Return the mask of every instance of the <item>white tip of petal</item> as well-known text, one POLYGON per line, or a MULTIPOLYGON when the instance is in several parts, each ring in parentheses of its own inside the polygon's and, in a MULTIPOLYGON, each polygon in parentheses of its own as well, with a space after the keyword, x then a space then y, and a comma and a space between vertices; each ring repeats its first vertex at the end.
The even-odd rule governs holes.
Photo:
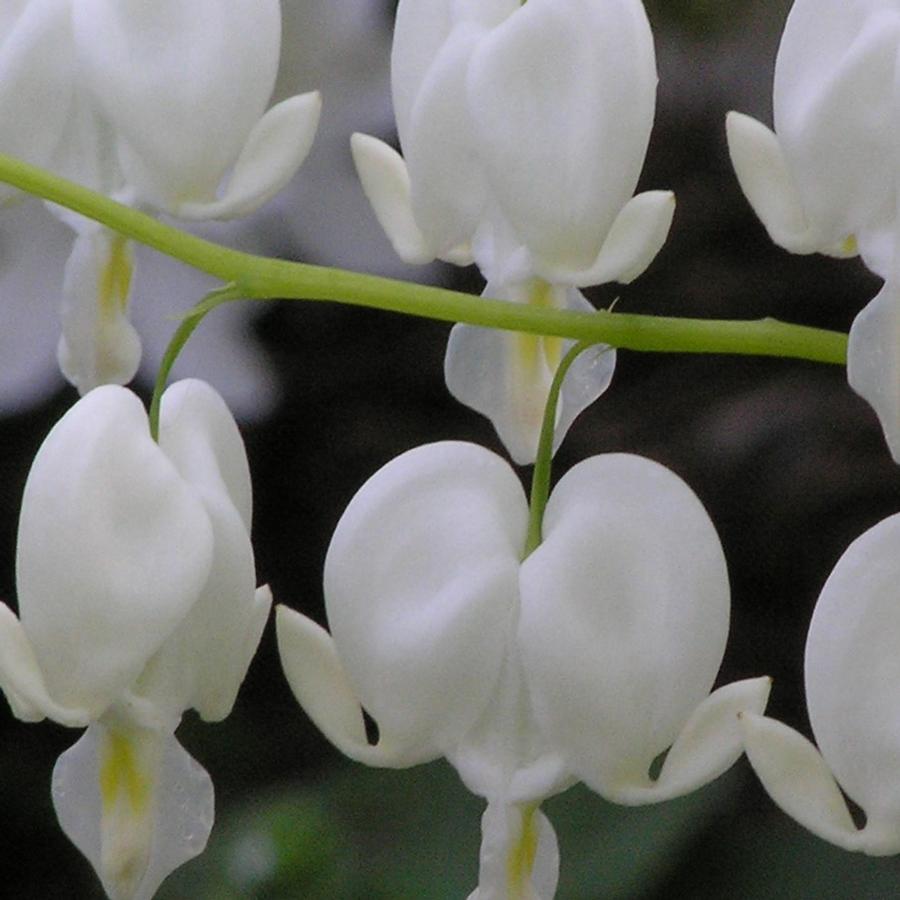
POLYGON ((619 212, 611 227, 595 261, 588 269, 581 271, 564 271, 552 268, 547 270, 547 277, 580 287, 602 284, 614 281, 627 284, 643 273, 661 249, 669 233, 676 206, 675 195, 669 191, 647 191, 632 197, 619 212))
POLYGON ((222 199, 208 203, 183 203, 171 210, 174 215, 187 220, 214 219, 222 220, 248 215, 276 195, 294 175, 309 153, 317 130, 322 104, 318 90, 286 99, 267 111, 252 129, 234 168, 222 199))
POLYGON ((900 463, 900 294, 892 281, 887 281, 879 293, 856 317, 850 330, 847 359, 847 375, 850 386, 872 406, 883 429, 888 446, 895 461, 900 463))
POLYGON ((279 652, 285 676, 297 701, 327 739, 349 758, 371 765, 401 767, 427 761, 414 756, 407 758, 402 750, 368 743, 362 709, 341 663, 333 640, 326 630, 308 618, 280 604, 276 609, 276 627, 279 652))
POLYGON ((364 191, 378 220, 399 257, 408 264, 424 264, 432 261, 436 256, 429 247, 416 222, 412 211, 410 179, 404 160, 394 149, 376 138, 360 133, 354 133, 351 138, 351 147, 354 163, 364 191))
POLYGON ((90 719, 90 714, 83 710, 65 708, 56 703, 50 696, 33 649, 19 620, 5 604, 0 603, 0 687, 6 696, 14 715, 22 721, 33 722, 48 717, 61 724, 74 727, 86 725, 90 719))
POLYGON ((117 731, 95 722, 74 746, 59 757, 53 772, 52 796, 61 829, 93 865, 111 900, 149 900, 172 871, 204 850, 214 819, 213 785, 206 771, 184 751, 173 736, 143 731, 117 731))
POLYGON ((775 720, 746 712, 740 716, 741 730, 748 759, 767 792, 781 809, 817 836, 848 850, 862 850, 862 838, 852 819, 839 787, 825 761, 814 745, 796 731, 775 720))
MULTIPOLYGON (((726 118, 726 131, 730 156, 737 178, 748 201, 775 243, 791 252, 801 254, 824 252, 840 255, 839 249, 829 246, 824 248, 811 228, 798 189, 790 172, 777 136, 772 130, 749 116, 731 111, 726 118)), ((849 244, 845 255, 855 255, 849 244)))
POLYGON ((669 752, 654 788, 648 794, 647 800, 672 798, 686 794, 706 784, 725 772, 738 758, 743 751, 743 744, 739 728, 738 715, 744 713, 762 714, 767 703, 771 687, 771 678, 761 677, 728 684, 716 690, 700 704, 688 720, 669 752))

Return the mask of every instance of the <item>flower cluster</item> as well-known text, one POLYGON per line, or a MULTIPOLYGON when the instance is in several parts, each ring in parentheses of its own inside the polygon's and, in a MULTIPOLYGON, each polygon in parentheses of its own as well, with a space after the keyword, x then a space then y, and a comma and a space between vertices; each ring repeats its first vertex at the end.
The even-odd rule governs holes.
MULTIPOLYGON (((0 148, 137 207, 191 221, 238 217, 255 210, 284 186, 309 152, 317 125, 321 100, 316 92, 289 98, 266 111, 277 71, 281 31, 280 0, 204 0, 195 3, 94 0, 14 0, 0 15, 0 148), (224 192, 217 191, 230 170, 224 192)), ((51 211, 75 232, 75 241, 65 269, 58 360, 65 377, 83 393, 100 384, 129 382, 140 364, 141 342, 127 315, 134 263, 129 241, 69 211, 54 206, 51 211)))
MULTIPOLYGON (((877 524, 849 547, 822 590, 809 632, 805 675, 811 722, 819 747, 764 714, 771 683, 765 676, 716 685, 729 633, 730 593, 725 554, 703 503, 677 475, 657 462, 621 452, 577 462, 550 491, 550 462, 575 418, 611 384, 616 352, 555 337, 456 324, 450 335, 444 368, 449 392, 490 419, 515 464, 535 464, 530 500, 512 466, 485 448, 454 440, 419 446, 388 462, 359 489, 338 521, 323 568, 328 628, 283 605, 276 611, 278 648, 288 684, 302 708, 334 746, 357 762, 396 769, 446 757, 468 789, 485 800, 478 881, 468 900, 550 900, 556 894, 561 853, 541 803, 578 782, 618 805, 650 804, 690 793, 723 774, 745 751, 774 801, 811 831, 847 849, 878 855, 900 852, 900 794, 892 787, 900 754, 896 697, 900 514, 877 524), (857 828, 841 790, 867 815, 857 828)), ((177 381, 146 409, 124 385, 137 371, 141 343, 127 316, 134 259, 126 236, 55 205, 50 212, 76 234, 63 281, 61 369, 83 395, 45 437, 24 487, 16 558, 18 615, 0 603, 0 686, 16 718, 87 729, 55 765, 51 792, 61 827, 92 864, 112 900, 150 900, 168 873, 203 850, 214 820, 212 780, 174 737, 186 711, 213 722, 229 715, 270 613, 270 590, 255 586, 249 466, 238 427, 218 392, 201 380, 177 381)), ((379 139, 356 132, 350 142, 361 188, 401 260, 477 265, 485 279, 484 297, 537 308, 581 312, 569 322, 600 319, 580 289, 639 277, 660 251, 673 220, 674 196, 657 190, 635 194, 653 123, 657 75, 650 24, 639 0, 399 0, 391 64, 393 100, 402 155, 379 139)), ((269 108, 282 37, 279 0, 11 0, 0 11, 0 148, 140 210, 192 222, 245 216, 275 195, 306 157, 318 126, 319 93, 293 96, 269 108)), ((775 79, 775 130, 732 112, 727 139, 739 182, 774 241, 792 252, 860 256, 886 284, 855 321, 849 336, 848 380, 875 408, 895 460, 900 461, 900 235, 895 144, 900 12, 894 0, 796 0, 783 35, 775 79)))

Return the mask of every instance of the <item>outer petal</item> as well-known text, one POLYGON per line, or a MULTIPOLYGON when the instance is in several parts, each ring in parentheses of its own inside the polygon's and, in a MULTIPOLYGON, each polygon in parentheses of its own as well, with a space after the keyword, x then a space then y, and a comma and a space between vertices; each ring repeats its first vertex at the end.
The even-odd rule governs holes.
POLYGON ((530 0, 477 44, 467 82, 467 97, 475 125, 479 151, 493 192, 518 236, 544 265, 580 270, 591 267, 618 212, 632 194, 641 169, 653 120, 657 74, 650 28, 641 3, 636 0, 530 0))
POLYGON ((483 815, 478 887, 467 900, 551 900, 555 896, 558 879, 559 853, 555 832, 549 820, 534 806, 527 807, 490 803, 483 815))
POLYGON ((53 801, 62 829, 94 867, 109 897, 118 900, 150 900, 169 873, 204 850, 213 822, 213 787, 207 772, 183 750, 172 734, 129 730, 100 723, 92 724, 83 737, 59 758, 53 772, 53 801))
POLYGON ((311 92, 286 99, 267 111, 253 128, 231 174, 226 191, 221 199, 206 203, 182 203, 172 209, 173 214, 185 219, 229 219, 249 214, 273 197, 288 183, 309 153, 317 130, 322 103, 319 92, 311 92))
POLYGON ((380 224, 384 230, 398 256, 405 262, 412 264, 425 264, 435 259, 435 254, 429 247, 416 222, 412 209, 410 180, 406 165, 401 156, 390 146, 372 136, 356 133, 350 138, 354 163, 364 191, 380 224))
POLYGON ((177 714, 194 706, 206 720, 218 720, 227 716, 258 644, 272 600, 267 587, 254 592, 255 572, 249 530, 251 510, 249 471, 243 444, 235 423, 220 396, 204 382, 186 379, 168 388, 163 398, 160 420, 160 448, 172 462, 187 485, 192 485, 206 510, 213 530, 214 550, 210 573, 193 607, 173 635, 150 662, 140 682, 139 691, 177 714))
POLYGON ((411 181, 411 200, 416 222, 436 255, 444 255, 457 246, 470 240, 483 217, 489 198, 489 189, 484 177, 479 147, 475 142, 465 83, 470 59, 474 49, 485 36, 484 29, 468 23, 455 29, 429 70, 412 111, 408 137, 402 144, 411 181))
POLYGON ((589 268, 578 271, 538 264, 539 274, 551 281, 578 286, 602 284, 615 280, 626 285, 643 273, 659 252, 668 236, 675 210, 675 196, 670 191, 647 191, 632 197, 618 213, 595 260, 589 268))
POLYGON ((103 228, 88 227, 76 240, 65 270, 61 311, 62 331, 57 352, 60 368, 67 379, 83 394, 102 384, 125 384, 133 378, 140 363, 141 351, 140 338, 128 319, 127 312, 133 266, 132 246, 126 239, 103 228))
POLYGON ((439 755, 436 750, 418 752, 420 748, 390 745, 391 738, 382 734, 376 746, 368 743, 362 708, 339 657, 335 644, 329 633, 307 617, 280 605, 276 611, 278 644, 283 670, 296 699, 325 737, 350 758, 370 765, 402 767, 428 761, 439 755))
POLYGON ((186 615, 207 579, 212 557, 212 532, 206 511, 149 435, 146 414, 138 398, 123 388, 108 386, 94 390, 73 407, 51 431, 35 458, 24 492, 17 551, 17 576, 20 614, 51 696, 61 705, 83 707, 96 716, 136 678, 148 660, 186 615))
MULTIPOLYGON (((489 418, 514 461, 521 466, 534 463, 548 394, 557 366, 572 342, 459 324, 452 329, 445 359, 445 373, 448 389, 459 401, 489 418)), ((563 383, 554 440, 555 452, 576 417, 608 388, 614 371, 616 355, 614 350, 602 346, 582 353, 570 369, 563 383)), ((525 285, 506 286, 489 282, 482 296, 509 299, 516 302, 536 302, 594 313, 594 308, 577 290, 525 285)))
POLYGON ((894 460, 900 463, 900 290, 896 279, 889 279, 879 293, 855 318, 850 331, 847 358, 847 375, 850 386, 872 406, 877 415, 894 460))
POLYGON ((808 216, 829 244, 838 245, 858 228, 884 216, 885 205, 893 211, 894 197, 883 185, 893 183, 895 146, 893 135, 896 112, 893 103, 898 42, 900 38, 900 9, 881 0, 799 0, 793 7, 787 21, 776 64, 774 90, 775 128, 808 216))
POLYGON ((853 542, 837 564, 822 591, 811 622, 806 651, 805 677, 810 721, 823 756, 846 793, 863 808, 867 816, 867 833, 884 832, 889 843, 887 852, 900 852, 900 699, 895 688, 900 675, 900 658, 895 650, 900 630, 900 607, 897 603, 897 585, 900 580, 900 514, 880 522, 853 542))
POLYGON ((338 524, 325 562, 325 598, 331 633, 355 695, 376 720, 383 739, 391 746, 407 747, 427 758, 460 738, 472 726, 490 698, 499 674, 517 600, 517 572, 527 526, 527 505, 517 476, 499 457, 473 445, 445 442, 417 448, 400 456, 378 471, 354 497, 338 524))
MULTIPOLYGON (((35 165, 46 166, 58 146, 72 101, 75 67, 69 16, 70 0, 6 0, 0 16, 0 143, 0 151, 26 159, 35 165)), ((0 189, 0 203, 16 192, 4 184, 0 189)))
POLYGON ((775 720, 747 713, 741 717, 743 735, 748 758, 766 790, 782 810, 818 836, 848 850, 858 850, 861 846, 860 833, 854 824, 839 788, 825 761, 813 745, 800 734, 775 720))
POLYGON ((681 796, 696 790, 724 773, 738 758, 743 751, 743 744, 739 728, 739 717, 746 713, 761 715, 765 708, 771 685, 770 678, 762 677, 728 684, 718 689, 703 700, 691 715, 667 755, 658 779, 649 787, 643 777, 634 785, 625 784, 607 793, 610 799, 623 804, 634 805, 656 802, 681 796))
POLYGON ((412 110, 429 71, 455 26, 462 23, 477 23, 484 27, 494 27, 519 7, 519 0, 400 0, 397 9, 391 59, 393 104, 401 143, 405 146, 408 139, 412 110))
POLYGON ((731 161, 741 187, 749 203, 775 243, 794 253, 811 253, 821 249, 806 215, 801 197, 791 174, 776 134, 754 118, 731 111, 726 118, 726 130, 731 161))
POLYGON ((46 716, 64 725, 77 726, 87 725, 91 717, 88 711, 63 707, 56 703, 49 694, 33 649, 21 624, 12 611, 4 604, 0 604, 0 687, 6 696, 14 715, 22 721, 39 721, 46 716))
POLYGON ((578 776, 601 794, 614 796, 620 785, 651 784, 648 773, 652 760, 672 743, 692 711, 708 693, 721 660, 728 630, 729 594, 725 560, 714 528, 698 499, 678 477, 660 465, 635 456, 615 454, 590 458, 574 467, 557 485, 546 508, 543 544, 526 559, 521 570, 522 603, 519 630, 524 665, 538 721, 578 776))
POLYGON ((211 200, 226 169, 236 160, 253 126, 263 113, 274 84, 280 45, 280 10, 277 0, 199 0, 186 4, 177 0, 160 0, 149 5, 143 0, 81 0, 72 7, 79 61, 95 95, 121 137, 120 157, 128 179, 145 200, 167 209, 189 200, 211 200))

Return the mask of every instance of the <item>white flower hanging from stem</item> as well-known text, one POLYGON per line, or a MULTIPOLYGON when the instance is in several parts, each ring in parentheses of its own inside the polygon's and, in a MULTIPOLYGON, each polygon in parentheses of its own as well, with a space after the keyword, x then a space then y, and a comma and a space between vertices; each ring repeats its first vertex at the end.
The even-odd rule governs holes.
POLYGON ((213 795, 210 777, 179 745, 173 735, 183 713, 192 707, 210 722, 227 717, 261 635, 271 602, 268 587, 254 588, 254 561, 249 537, 251 493, 247 461, 238 429, 220 397, 205 382, 183 381, 171 386, 163 398, 158 444, 151 438, 147 416, 138 397, 118 386, 99 387, 81 399, 53 428, 36 456, 25 489, 18 537, 17 582, 20 618, 0 604, 0 684, 16 715, 27 722, 47 717, 67 726, 88 728, 83 737, 58 759, 53 778, 54 803, 62 828, 93 865, 113 900, 148 900, 171 870, 203 850, 213 822, 213 795))
MULTIPOLYGON (((360 179, 378 218, 400 257, 417 264, 439 258, 462 265, 476 261, 486 279, 485 296, 558 309, 594 310, 577 288, 613 281, 629 282, 643 272, 664 244, 675 208, 671 192, 654 190, 633 197, 653 123, 657 77, 651 31, 640 0, 500 0, 461 4, 451 0, 401 0, 398 7, 392 57, 393 99, 403 157, 381 141, 357 133, 351 142, 360 179)), ((449 389, 460 401, 489 417, 516 463, 533 463, 549 387, 565 349, 556 340, 458 325, 451 334, 444 368, 449 389)), ((558 446, 575 417, 609 387, 616 356, 607 352, 594 366, 578 360, 563 390, 555 442, 558 446)))
MULTIPOLYGON (((478 889, 470 898, 551 898, 555 893, 559 855, 552 826, 539 810, 541 801, 581 780, 609 800, 626 804, 650 803, 686 794, 723 773, 741 753, 736 713, 763 710, 770 686, 767 678, 734 683, 710 693, 724 650, 729 614, 727 572, 716 532, 697 498, 679 478, 655 462, 625 454, 598 455, 575 466, 557 485, 534 522, 515 471, 493 453, 469 443, 443 442, 412 449, 384 466, 357 492, 337 526, 325 562, 325 600, 331 634, 307 618, 282 606, 277 613, 279 647, 285 672, 295 696, 326 737, 349 757, 371 765, 402 767, 446 756, 470 790, 486 798, 478 889), (367 740, 362 709, 373 716, 380 736, 374 745, 367 740), (658 778, 650 778, 651 765, 669 750, 658 778)), ((552 425, 545 427, 540 478, 548 478, 552 425)), ((548 422, 565 372, 561 369, 551 392, 548 422)), ((542 505, 546 492, 537 485, 533 497, 542 505)))

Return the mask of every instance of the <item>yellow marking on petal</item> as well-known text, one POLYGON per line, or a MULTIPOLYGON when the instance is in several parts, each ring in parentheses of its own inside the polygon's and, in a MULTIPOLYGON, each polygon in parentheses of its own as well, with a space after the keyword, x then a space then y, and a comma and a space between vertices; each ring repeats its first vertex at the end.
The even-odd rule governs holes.
POLYGON ((151 780, 146 772, 141 770, 135 747, 127 735, 119 731, 109 730, 104 743, 99 776, 100 790, 104 812, 111 812, 123 796, 131 809, 139 815, 145 812, 149 804, 152 791, 151 780))
POLYGON ((109 256, 99 281, 99 306, 102 314, 111 319, 118 313, 126 310, 133 271, 133 263, 131 249, 128 239, 116 233, 111 239, 109 256))
POLYGON ((858 248, 858 244, 856 236, 851 234, 845 239, 841 245, 841 251, 849 256, 857 255, 859 251, 858 248))
MULTIPOLYGON (((562 356, 562 340, 557 337, 544 337, 527 334, 518 334, 516 338, 516 351, 519 364, 527 375, 533 378, 541 361, 540 357, 543 352, 544 361, 552 373, 556 371, 562 356)), ((539 309, 551 309, 556 308, 553 286, 543 280, 535 279, 528 290, 526 305, 539 309)))
POLYGON ((507 875, 510 900, 514 898, 525 898, 533 896, 530 881, 537 852, 538 842, 538 831, 535 814, 538 809, 538 804, 530 804, 522 808, 522 829, 518 841, 511 847, 507 861, 507 875))

